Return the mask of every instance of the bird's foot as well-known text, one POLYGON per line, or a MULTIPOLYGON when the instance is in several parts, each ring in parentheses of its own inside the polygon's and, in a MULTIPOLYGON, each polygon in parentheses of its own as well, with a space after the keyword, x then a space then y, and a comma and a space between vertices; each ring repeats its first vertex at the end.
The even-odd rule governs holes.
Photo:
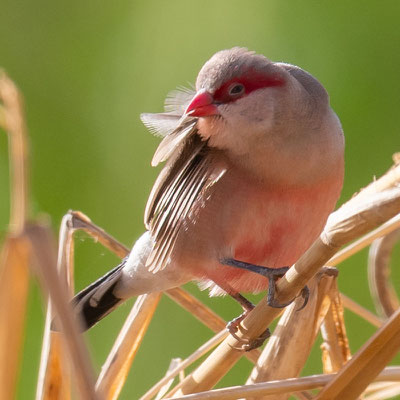
POLYGON ((244 351, 250 351, 261 346, 265 340, 269 338, 271 334, 269 329, 267 328, 265 332, 261 334, 258 338, 254 339, 248 339, 238 336, 237 333, 240 328, 240 324, 243 319, 247 316, 250 310, 245 310, 242 314, 235 318, 227 324, 227 329, 232 336, 240 343, 240 347, 233 347, 234 349, 244 351))
MULTIPOLYGON (((280 278, 284 276, 287 271, 288 271, 289 267, 273 268, 265 267, 252 264, 233 259, 223 259, 220 263, 227 265, 257 273, 263 276, 268 278, 268 288, 267 303, 270 307, 277 308, 283 308, 287 306, 292 303, 296 299, 293 299, 286 303, 280 303, 276 300, 275 296, 276 290, 276 281, 280 278)), ((301 296, 303 297, 304 301, 302 305, 298 310, 298 311, 304 308, 308 302, 309 296, 309 289, 306 285, 301 292, 301 296)))

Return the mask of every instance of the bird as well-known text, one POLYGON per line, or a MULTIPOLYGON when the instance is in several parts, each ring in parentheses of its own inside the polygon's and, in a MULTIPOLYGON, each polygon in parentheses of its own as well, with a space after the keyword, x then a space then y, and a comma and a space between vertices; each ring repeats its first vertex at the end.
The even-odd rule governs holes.
MULTIPOLYGON (((254 307, 241 293, 257 293, 267 290, 273 291, 273 282, 285 273, 319 236, 340 195, 344 177, 344 137, 340 121, 331 107, 328 94, 320 82, 309 73, 297 66, 281 62, 274 62, 262 55, 241 47, 234 47, 214 54, 201 68, 194 89, 180 88, 167 95, 164 113, 141 114, 141 120, 150 132, 162 138, 151 162, 152 166, 166 162, 150 193, 144 214, 145 231, 133 246, 129 254, 118 266, 77 294, 73 300, 74 311, 81 316, 84 330, 88 329, 129 298, 142 294, 164 291, 195 280, 202 290, 208 289, 210 296, 230 295, 242 305, 245 315, 254 307)), ((273 294, 267 298, 271 306, 285 306, 276 303, 273 294)))

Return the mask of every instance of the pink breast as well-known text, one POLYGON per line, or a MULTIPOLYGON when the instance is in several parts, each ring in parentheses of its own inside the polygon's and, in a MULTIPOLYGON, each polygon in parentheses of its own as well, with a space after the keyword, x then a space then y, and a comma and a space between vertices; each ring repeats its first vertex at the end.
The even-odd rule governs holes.
MULTIPOLYGON (((247 188, 243 191, 245 200, 235 212, 232 208, 232 213, 236 215, 237 226, 231 230, 231 241, 230 245, 233 252, 232 257, 241 261, 273 268, 293 265, 297 260, 308 248, 318 236, 324 227, 327 218, 334 207, 340 192, 341 183, 331 180, 315 186, 290 189, 284 188, 247 188)), ((230 267, 218 269, 223 276, 218 278, 227 280, 236 290, 257 292, 266 288, 267 281, 259 275, 230 267)))

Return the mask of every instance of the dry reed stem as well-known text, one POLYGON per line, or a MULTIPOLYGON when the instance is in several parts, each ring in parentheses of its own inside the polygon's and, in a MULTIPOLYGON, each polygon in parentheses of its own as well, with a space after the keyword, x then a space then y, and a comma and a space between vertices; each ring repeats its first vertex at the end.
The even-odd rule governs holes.
POLYGON ((169 381, 174 378, 186 368, 188 367, 217 345, 229 335, 228 331, 224 329, 217 334, 208 341, 202 345, 193 353, 187 358, 179 363, 175 368, 170 371, 166 373, 166 375, 143 395, 139 400, 149 400, 169 381))
POLYGON ((21 235, 17 237, 7 237, 0 254, 0 355, 0 399, 10 399, 14 398, 20 359, 25 321, 26 304, 29 286, 29 266, 30 250, 25 236, 21 235))
POLYGON ((129 254, 129 249, 97 225, 92 222, 86 215, 79 211, 70 211, 66 214, 65 218, 68 218, 70 227, 74 231, 78 230, 82 230, 112 252, 122 259, 129 254))
POLYGON ((380 226, 341 250, 332 257, 326 264, 330 266, 335 266, 348 258, 353 255, 365 248, 372 243, 377 239, 383 237, 400 228, 400 215, 396 215, 380 226))
POLYGON ((384 321, 384 320, 380 318, 368 310, 357 303, 353 300, 342 293, 340 295, 344 307, 351 311, 355 314, 361 317, 367 321, 368 322, 377 327, 383 326, 382 325, 384 321))
MULTIPOLYGON (((202 392, 184 395, 178 397, 174 397, 175 400, 234 400, 251 397, 301 392, 301 391, 317 389, 326 385, 337 375, 335 374, 321 374, 298 378, 291 378, 282 380, 278 380, 270 382, 265 382, 248 385, 229 387, 202 392)), ((387 367, 375 378, 374 382, 389 381, 400 381, 400 367, 387 367)), ((169 400, 172 398, 165 398, 165 400, 169 400)))
POLYGON ((366 400, 379 400, 392 399, 397 397, 400 393, 400 384, 397 382, 391 382, 393 383, 388 383, 387 386, 368 395, 363 397, 366 400))
POLYGON ((317 398, 319 400, 336 399, 349 400, 357 398, 365 389, 368 385, 392 359, 400 347, 400 309, 398 309, 384 324, 362 347, 343 368, 339 371, 335 377, 319 394, 317 398))
MULTIPOLYGON (((172 384, 175 378, 171 378, 161 387, 155 398, 155 400, 160 400, 168 391, 172 384)), ((165 376, 169 375, 172 371, 173 371, 181 364, 182 360, 181 358, 173 358, 171 361, 165 376)), ((180 380, 182 381, 184 378, 184 372, 182 369, 179 373, 180 380)))
POLYGON ((28 180, 27 176, 28 152, 27 137, 23 111, 23 100, 17 88, 4 72, 0 70, 0 101, 3 102, 1 124, 8 134, 9 138, 10 175, 11 191, 9 233, 14 236, 21 234, 23 231, 27 217, 28 197, 28 180))
POLYGON ((363 394, 364 397, 368 396, 393 385, 394 384, 399 384, 399 382, 381 381, 383 382, 373 382, 371 383, 363 394))
POLYGON ((34 265, 38 276, 44 289, 49 295, 55 310, 56 316, 56 326, 60 327, 65 339, 66 346, 73 368, 76 386, 82 398, 86 400, 98 399, 102 397, 97 395, 94 389, 94 376, 89 359, 89 355, 85 346, 76 321, 73 315, 69 302, 70 297, 68 293, 68 289, 65 284, 59 277, 56 268, 56 254, 52 236, 48 227, 37 224, 30 224, 26 230, 27 234, 32 246, 32 252, 35 261, 34 265))
POLYGON ((399 308, 400 304, 395 290, 389 279, 390 279, 390 260, 392 251, 395 244, 400 238, 400 228, 383 237, 375 240, 370 247, 368 262, 368 275, 370 291, 372 295, 376 309, 380 315, 389 316, 399 308))
POLYGON ((324 373, 333 373, 338 371, 351 357, 345 325, 343 308, 339 292, 337 286, 337 282, 335 281, 332 286, 330 292, 331 304, 323 322, 321 325, 321 332, 323 340, 321 347, 322 350, 323 368, 324 373))
POLYGON ((0 367, 0 398, 8 399, 14 397, 17 378, 19 359, 22 345, 25 315, 29 284, 29 263, 30 251, 24 231, 27 215, 28 192, 27 163, 28 149, 23 111, 22 98, 17 88, 4 72, 0 70, 0 127, 4 128, 8 135, 10 174, 10 212, 9 231, 2 249, 0 257, 0 327, 0 360, 2 360, 0 367))
POLYGON ((117 338, 102 368, 96 384, 96 390, 104 394, 105 400, 113 400, 117 399, 125 382, 130 368, 134 358, 147 330, 155 311, 161 297, 161 293, 153 293, 144 295, 138 297, 117 338))
MULTIPOLYGON (((284 303, 295 297, 309 280, 337 251, 343 245, 375 228, 397 214, 400 210, 400 188, 394 187, 383 192, 364 196, 359 200, 357 196, 353 198, 330 216, 322 234, 308 250, 277 284, 278 301, 284 303)), ((235 349, 241 344, 230 335, 193 373, 186 377, 180 389, 175 393, 176 397, 188 393, 198 392, 213 387, 241 357, 242 353, 235 349)), ((270 307, 262 300, 256 307, 242 322, 243 337, 250 339, 257 338, 273 320, 278 315, 279 310, 270 307)))
POLYGON ((394 165, 381 177, 379 179, 375 180, 366 187, 360 190, 360 192, 353 196, 353 200, 356 196, 358 200, 362 200, 375 193, 381 192, 389 188, 391 188, 399 184, 400 180, 400 160, 399 153, 395 153, 392 157, 394 165))
POLYGON ((42 350, 41 367, 41 372, 38 379, 36 398, 38 400, 71 400, 71 371, 69 359, 66 353, 66 348, 63 333, 50 330, 51 319, 46 319, 46 327, 42 350))
MULTIPOLYGON (((60 332, 52 331, 51 326, 55 316, 53 312, 53 305, 49 297, 47 308, 46 318, 38 380, 36 396, 36 400, 67 399, 71 399, 71 374, 69 362, 60 332)), ((68 214, 63 217, 60 227, 58 248, 57 267, 58 275, 60 279, 68 288, 71 296, 73 295, 74 287, 74 256, 73 229, 71 225, 71 216, 68 214)))
MULTIPOLYGON (((178 288, 170 289, 164 293, 172 299, 183 308, 187 310, 190 314, 194 316, 206 326, 216 333, 226 328, 227 322, 212 310, 182 288, 176 287, 178 288)), ((255 349, 249 352, 246 352, 245 357, 249 359, 254 364, 256 363, 261 353, 260 349, 255 349)))
MULTIPOLYGON (((318 323, 320 323, 326 311, 321 310, 327 308, 324 303, 324 298, 326 297, 334 279, 332 276, 320 275, 313 278, 309 283, 310 293, 309 301, 306 308, 300 312, 296 311, 302 306, 303 299, 300 297, 287 308, 278 323, 271 337, 268 341, 260 357, 246 384, 289 378, 293 378, 298 376, 303 368, 313 345, 319 328, 318 323)), ((281 400, 289 396, 280 394, 276 396, 267 396, 268 400, 281 400)))

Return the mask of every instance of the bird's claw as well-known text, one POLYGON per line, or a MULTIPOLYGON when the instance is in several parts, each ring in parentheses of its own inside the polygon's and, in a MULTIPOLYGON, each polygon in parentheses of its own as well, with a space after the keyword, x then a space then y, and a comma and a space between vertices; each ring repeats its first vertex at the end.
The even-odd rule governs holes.
POLYGON ((261 334, 258 338, 252 339, 248 339, 240 337, 236 334, 238 331, 240 326, 240 322, 248 315, 249 311, 246 311, 228 323, 226 327, 229 332, 239 343, 241 347, 231 346, 235 350, 245 351, 247 352, 259 347, 263 344, 265 340, 269 338, 271 334, 269 329, 267 328, 265 332, 261 334))
MULTIPOLYGON (((276 289, 276 279, 282 276, 277 276, 269 278, 269 283, 267 299, 267 303, 270 307, 277 308, 283 308, 291 304, 296 298, 293 299, 288 302, 284 303, 278 303, 275 297, 276 289)), ((309 298, 310 292, 308 286, 306 286, 308 285, 304 286, 300 293, 303 299, 304 299, 303 304, 295 311, 299 311, 301 310, 307 305, 309 298)))
POLYGON ((309 299, 310 293, 310 291, 307 285, 305 286, 304 286, 300 293, 303 299, 303 304, 295 311, 299 311, 303 309, 307 304, 309 299))
POLYGON ((228 323, 226 327, 228 331, 236 340, 241 341, 243 340, 236 334, 238 332, 240 324, 241 321, 247 316, 248 312, 246 311, 245 311, 237 317, 232 320, 229 322, 228 323))

